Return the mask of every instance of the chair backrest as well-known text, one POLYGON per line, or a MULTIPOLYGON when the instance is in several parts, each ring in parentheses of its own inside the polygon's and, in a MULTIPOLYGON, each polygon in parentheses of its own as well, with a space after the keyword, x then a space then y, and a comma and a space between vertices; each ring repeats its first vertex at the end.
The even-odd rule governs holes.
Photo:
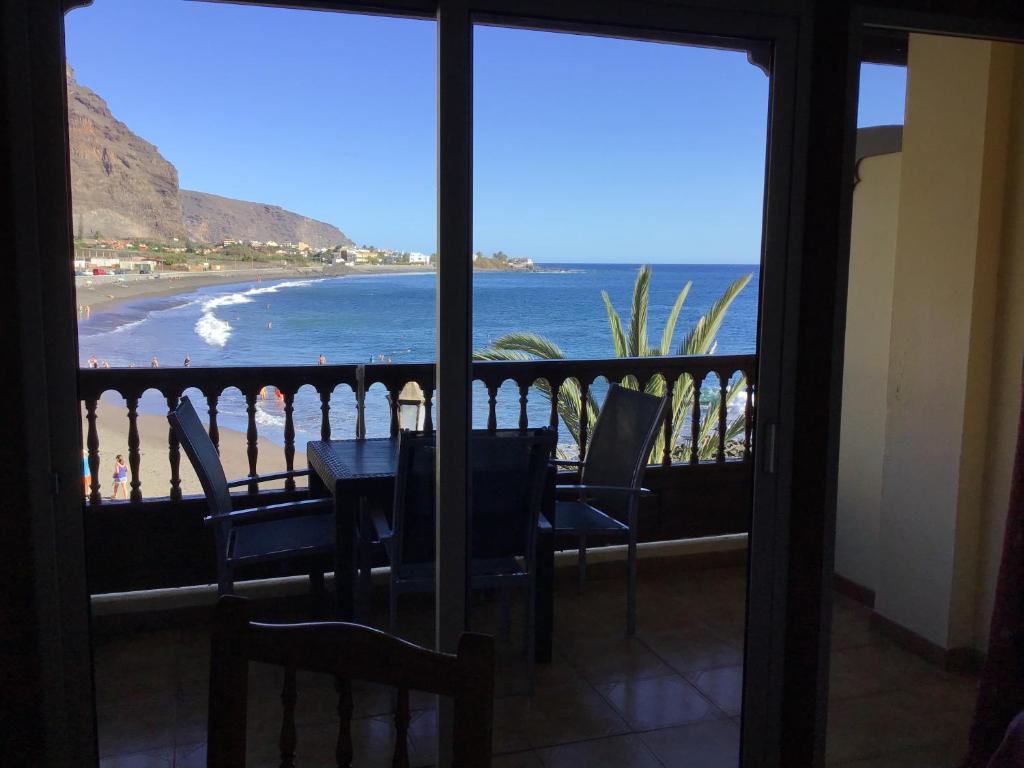
POLYGON ((211 515, 225 514, 231 511, 231 500, 226 477, 217 450, 200 420, 188 397, 184 395, 176 408, 167 417, 181 447, 184 451, 199 479, 210 509, 211 515))
POLYGON ((491 765, 494 663, 493 638, 464 632, 455 655, 435 652, 365 626, 339 622, 327 622, 284 625, 250 622, 245 598, 224 595, 217 603, 211 657, 207 747, 207 765, 211 768, 244 768, 246 757, 248 663, 257 662, 285 667, 279 747, 282 765, 292 765, 299 736, 295 728, 296 669, 335 675, 338 696, 337 711, 339 719, 336 756, 337 766, 351 766, 354 757, 351 730, 353 707, 351 681, 358 680, 398 688, 394 718, 396 733, 393 766, 408 767, 409 690, 417 690, 449 697, 454 701, 453 764, 459 768, 486 768, 491 765))
MULTIPOLYGON (((667 399, 612 384, 592 430, 581 478, 583 484, 605 485, 625 487, 639 487, 658 431, 661 426, 667 399)), ((623 516, 628 515, 630 498, 623 494, 595 494, 587 496, 604 511, 623 516)))
MULTIPOLYGON (((526 556, 528 569, 532 568, 536 526, 542 502, 546 465, 555 443, 555 435, 549 428, 521 432, 517 430, 474 431, 471 436, 472 499, 471 524, 473 558, 526 556)), ((434 561, 434 503, 435 451, 434 435, 430 433, 401 432, 396 477, 393 527, 395 542, 393 567, 434 561)))

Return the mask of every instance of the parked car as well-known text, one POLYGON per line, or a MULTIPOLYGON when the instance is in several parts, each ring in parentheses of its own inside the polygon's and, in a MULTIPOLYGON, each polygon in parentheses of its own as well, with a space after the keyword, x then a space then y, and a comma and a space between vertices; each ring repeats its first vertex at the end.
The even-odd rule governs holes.
POLYGON ((102 268, 94 268, 91 273, 95 276, 108 275, 109 273, 108 271, 102 268))

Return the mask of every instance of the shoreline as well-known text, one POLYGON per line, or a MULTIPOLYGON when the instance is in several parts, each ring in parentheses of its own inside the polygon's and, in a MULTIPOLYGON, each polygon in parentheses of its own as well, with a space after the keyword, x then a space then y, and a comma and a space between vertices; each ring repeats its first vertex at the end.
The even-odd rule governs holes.
POLYGON ((234 269, 193 273, 160 272, 153 276, 138 275, 75 277, 75 302, 80 312, 87 306, 90 317, 93 313, 110 311, 135 300, 169 297, 191 292, 204 287, 220 285, 224 286, 262 280, 309 279, 368 276, 372 275, 425 274, 437 272, 432 267, 420 268, 409 265, 380 265, 364 267, 234 269))

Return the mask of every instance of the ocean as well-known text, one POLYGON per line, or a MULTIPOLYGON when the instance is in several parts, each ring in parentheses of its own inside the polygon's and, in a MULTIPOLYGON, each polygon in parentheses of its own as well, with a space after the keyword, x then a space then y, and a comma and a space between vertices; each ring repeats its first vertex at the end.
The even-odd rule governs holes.
MULTIPOLYGON (((361 363, 373 361, 418 362, 433 360, 435 348, 435 276, 430 273, 277 280, 212 286, 168 297, 141 298, 79 320, 79 343, 82 366, 92 354, 114 366, 147 366, 155 355, 163 367, 180 366, 187 354, 193 366, 314 365, 322 353, 329 363, 361 363)), ((533 331, 558 344, 569 358, 614 357, 608 320, 600 292, 605 289, 626 325, 638 265, 546 264, 541 272, 477 272, 474 277, 473 347, 480 348, 508 331, 533 331)), ((693 285, 679 318, 673 344, 676 349, 695 322, 734 280, 748 273, 754 276, 731 306, 717 338, 716 354, 743 354, 755 352, 759 271, 756 265, 657 265, 652 266, 648 321, 650 343, 657 343, 672 305, 687 280, 693 285)), ((317 394, 309 386, 296 394, 294 415, 297 447, 319 436, 320 412, 317 394)), ((355 398, 342 386, 332 399, 332 426, 335 436, 350 436, 354 431, 355 398)), ((377 386, 368 392, 366 421, 368 436, 388 434, 389 416, 383 389, 377 386)), ((261 435, 281 444, 285 417, 272 398, 259 404, 257 418, 261 435)), ((245 404, 239 392, 228 390, 219 402, 220 426, 245 431, 245 404)), ((498 395, 498 426, 516 426, 518 417, 518 395, 509 383, 498 395)), ((539 395, 532 395, 529 409, 531 423, 547 424, 548 406, 539 395)), ((486 393, 479 383, 474 394, 474 419, 478 427, 486 425, 486 393)), ((148 392, 140 402, 140 411, 163 414, 167 405, 157 393, 148 392)), ((202 398, 196 393, 197 406, 202 413, 202 398)), ((114 394, 104 398, 121 402, 114 394)))

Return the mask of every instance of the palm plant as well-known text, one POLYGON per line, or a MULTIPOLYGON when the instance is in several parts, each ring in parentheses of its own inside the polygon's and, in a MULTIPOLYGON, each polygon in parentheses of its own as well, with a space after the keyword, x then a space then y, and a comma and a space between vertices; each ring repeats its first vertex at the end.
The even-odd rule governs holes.
MULTIPOLYGON (((626 330, 606 291, 602 295, 610 326, 615 357, 640 357, 670 355, 678 317, 693 284, 689 280, 679 293, 671 310, 657 346, 650 346, 648 339, 648 312, 651 271, 650 266, 641 266, 635 283, 628 326, 626 330)), ((696 355, 713 354, 716 347, 716 338, 729 307, 753 276, 748 274, 732 283, 705 314, 698 319, 676 351, 677 355, 696 355)), ((497 339, 488 347, 474 352, 475 360, 496 360, 565 359, 566 355, 557 344, 537 334, 526 332, 512 332, 497 339)), ((689 459, 691 445, 678 446, 679 435, 694 406, 694 383, 690 377, 681 377, 672 384, 670 447, 677 458, 689 459)), ((557 391, 558 414, 578 445, 580 436, 580 417, 583 407, 581 386, 570 378, 557 391)), ((697 439, 699 459, 712 458, 717 450, 717 429, 721 397, 714 397, 708 403, 697 439)), ((726 446, 744 433, 746 416, 742 413, 726 425, 726 446)), ((644 391, 659 396, 665 395, 667 384, 663 376, 658 375, 645 382, 644 391)), ((746 377, 740 376, 728 386, 725 408, 746 388, 746 377)), ((586 403, 588 424, 593 424, 598 412, 598 403, 589 392, 586 403)), ((665 433, 660 431, 651 456, 658 461, 665 450, 665 433)), ((552 393, 549 383, 541 380, 533 385, 550 401, 552 393)), ((620 383, 632 389, 639 389, 639 384, 634 376, 628 376, 620 383)))

